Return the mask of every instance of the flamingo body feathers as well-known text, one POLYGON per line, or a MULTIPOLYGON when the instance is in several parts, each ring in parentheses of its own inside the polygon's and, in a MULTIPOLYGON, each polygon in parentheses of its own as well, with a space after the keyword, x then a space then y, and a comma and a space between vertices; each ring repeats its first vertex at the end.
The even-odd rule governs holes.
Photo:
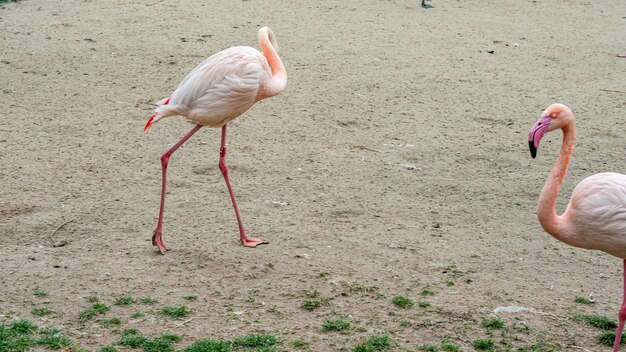
POLYGON ((277 55, 277 45, 270 28, 264 27, 259 30, 259 41, 263 53, 251 47, 245 46, 236 46, 221 51, 209 57, 195 67, 182 81, 170 96, 158 102, 154 113, 146 125, 145 130, 158 121, 165 117, 179 115, 204 126, 215 127, 221 127, 242 114, 260 100, 273 96, 284 90, 287 80, 286 74, 281 60, 277 55))
POLYGON ((600 250, 619 258, 626 259, 626 175, 606 172, 593 175, 586 178, 576 186, 566 210, 562 217, 569 223, 569 233, 577 234, 575 243, 577 247, 600 250))

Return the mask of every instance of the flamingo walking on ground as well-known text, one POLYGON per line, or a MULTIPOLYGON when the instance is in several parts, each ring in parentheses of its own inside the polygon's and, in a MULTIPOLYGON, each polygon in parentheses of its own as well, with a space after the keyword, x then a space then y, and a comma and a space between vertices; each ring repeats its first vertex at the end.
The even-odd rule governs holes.
POLYGON ((231 47, 215 54, 206 59, 191 71, 169 97, 160 101, 154 113, 147 122, 144 129, 146 131, 155 123, 164 117, 179 115, 197 123, 179 142, 161 156, 162 172, 162 186, 160 207, 157 225, 152 238, 153 245, 162 253, 168 250, 162 240, 162 229, 166 187, 166 177, 168 162, 172 154, 195 133, 204 126, 222 128, 219 167, 224 178, 232 201, 239 227, 241 241, 244 246, 253 247, 268 242, 246 236, 234 194, 228 176, 228 168, 225 161, 226 151, 226 133, 227 123, 241 115, 257 102, 281 93, 286 87, 287 77, 285 68, 278 54, 278 46, 274 35, 270 28, 264 27, 258 30, 258 38, 261 52, 253 48, 244 46, 231 47))
POLYGON ((575 121, 572 111, 566 106, 561 104, 552 104, 544 112, 531 129, 529 135, 529 144, 531 155, 535 159, 538 146, 545 133, 559 129, 563 130, 563 142, 556 162, 540 194, 537 213, 538 219, 544 230, 557 239, 569 245, 581 248, 600 250, 624 260, 624 292, 623 301, 619 313, 619 322, 613 348, 614 352, 619 350, 622 332, 626 318, 626 175, 608 172, 596 174, 586 178, 576 186, 565 212, 560 216, 556 214, 555 203, 570 162, 574 147, 575 121))

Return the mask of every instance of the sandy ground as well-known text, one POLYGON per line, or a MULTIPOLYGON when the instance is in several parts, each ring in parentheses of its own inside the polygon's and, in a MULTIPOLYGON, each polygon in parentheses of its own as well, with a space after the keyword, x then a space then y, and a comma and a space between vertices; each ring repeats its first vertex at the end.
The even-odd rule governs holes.
POLYGON ((577 145, 557 207, 563 210, 574 186, 587 175, 603 171, 626 172, 624 112, 626 61, 615 54, 625 51, 626 1, 526 0, 433 1, 434 8, 423 9, 413 0, 340 1, 129 1, 27 0, 0 8, 0 100, 2 108, 0 128, 0 311, 5 321, 24 317, 43 325, 59 326, 82 347, 94 351, 120 337, 95 321, 79 322, 78 314, 90 304, 84 298, 93 294, 108 304, 121 295, 156 297, 156 306, 114 307, 107 316, 122 316, 123 327, 136 327, 151 337, 168 330, 184 336, 179 348, 199 338, 227 338, 254 333, 274 333, 289 341, 303 337, 314 351, 348 350, 371 335, 386 334, 392 338, 395 350, 415 350, 419 344, 451 340, 470 352, 473 339, 491 336, 479 323, 497 307, 515 305, 532 308, 538 312, 498 315, 512 328, 512 347, 542 343, 561 351, 606 351, 595 343, 598 331, 570 320, 575 311, 616 317, 622 293, 622 262, 605 254, 568 247, 543 232, 535 217, 536 200, 561 144, 559 133, 544 139, 537 160, 530 159, 526 133, 544 108, 556 101, 569 105, 577 117, 577 145), (281 95, 259 103, 229 127, 227 162, 248 233, 271 243, 255 249, 241 247, 228 194, 218 169, 219 129, 202 130, 171 158, 163 241, 174 250, 160 256, 149 241, 156 222, 160 188, 160 155, 192 127, 178 116, 161 121, 145 134, 142 129, 156 102, 169 94, 190 69, 208 55, 233 45, 257 46, 256 31, 265 24, 274 29, 289 76, 288 87, 281 95), (191 321, 176 321, 153 313, 162 306, 183 304, 192 309, 191 321), (336 316, 351 320, 354 328, 348 333, 322 332, 321 323, 336 316), (311 313, 300 308, 307 290, 315 290, 330 303, 311 313), (397 294, 432 303, 432 308, 396 309, 390 301, 397 294), (59 314, 43 318, 32 315, 31 307, 46 305, 59 314), (588 307, 574 303, 574 297, 593 295, 597 303, 588 307), (49 292, 45 299, 32 296, 36 287, 49 292), (145 317, 130 318, 132 311, 144 311, 145 317), (435 295, 421 298, 424 287, 435 295), (182 297, 197 294, 195 303, 182 297))

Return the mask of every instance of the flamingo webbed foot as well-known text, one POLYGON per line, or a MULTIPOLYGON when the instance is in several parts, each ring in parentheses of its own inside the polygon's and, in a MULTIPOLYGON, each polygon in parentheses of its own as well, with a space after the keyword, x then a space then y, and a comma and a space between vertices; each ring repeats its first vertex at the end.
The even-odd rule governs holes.
POLYGON ((165 252, 170 250, 164 245, 164 244, 161 237, 161 229, 157 228, 154 232, 152 238, 152 242, 153 246, 157 246, 161 254, 165 254, 165 252))
POLYGON ((264 241, 262 240, 257 238, 244 236, 244 237, 241 238, 241 242, 243 246, 248 247, 256 247, 259 245, 263 244, 267 244, 270 242, 264 241))

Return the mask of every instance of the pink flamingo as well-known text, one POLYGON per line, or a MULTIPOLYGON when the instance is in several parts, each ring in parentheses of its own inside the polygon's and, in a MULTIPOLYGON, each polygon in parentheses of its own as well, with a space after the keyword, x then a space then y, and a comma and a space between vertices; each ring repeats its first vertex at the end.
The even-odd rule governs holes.
POLYGON ((624 297, 619 313, 619 321, 613 351, 617 352, 620 345, 622 332, 626 318, 626 175, 617 173, 600 173, 587 177, 576 186, 565 212, 560 216, 556 214, 555 207, 556 199, 568 168, 574 147, 575 121, 572 111, 564 104, 551 104, 529 131, 529 143, 531 155, 534 159, 544 133, 559 129, 563 130, 563 142, 556 162, 540 194, 537 213, 538 219, 543 229, 557 239, 569 245, 582 248, 600 250, 622 259, 624 266, 624 297))
POLYGON ((239 227, 241 241, 244 246, 253 247, 268 242, 246 236, 233 191, 228 176, 228 168, 225 161, 226 151, 226 131, 227 123, 245 112, 258 101, 277 95, 285 89, 287 81, 286 70, 278 54, 278 46, 271 28, 264 27, 258 30, 258 37, 261 53, 254 48, 243 46, 231 47, 215 54, 206 59, 192 70, 169 97, 160 101, 154 113, 147 122, 144 131, 148 130, 150 126, 165 117, 179 115, 197 123, 178 143, 161 156, 162 172, 162 190, 158 222, 152 238, 153 245, 162 253, 168 250, 162 240, 162 227, 166 188, 166 175, 169 158, 175 151, 203 126, 222 127, 219 167, 224 178, 232 201, 239 227))

